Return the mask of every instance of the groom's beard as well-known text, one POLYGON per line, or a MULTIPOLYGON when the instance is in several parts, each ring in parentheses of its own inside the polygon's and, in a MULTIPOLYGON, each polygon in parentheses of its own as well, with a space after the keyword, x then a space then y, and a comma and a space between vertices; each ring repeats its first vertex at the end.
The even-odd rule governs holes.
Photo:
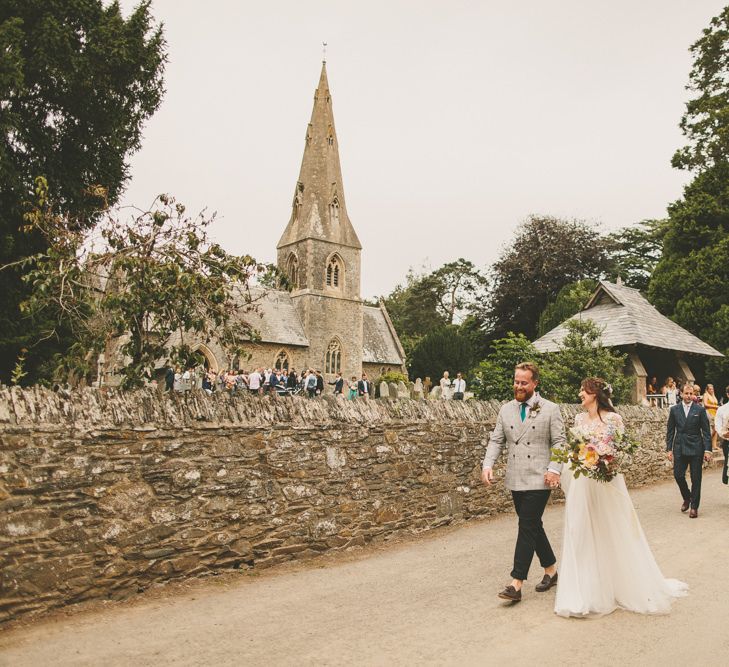
POLYGON ((520 388, 514 388, 514 397, 518 402, 523 403, 529 401, 534 394, 534 391, 528 392, 527 390, 520 388))

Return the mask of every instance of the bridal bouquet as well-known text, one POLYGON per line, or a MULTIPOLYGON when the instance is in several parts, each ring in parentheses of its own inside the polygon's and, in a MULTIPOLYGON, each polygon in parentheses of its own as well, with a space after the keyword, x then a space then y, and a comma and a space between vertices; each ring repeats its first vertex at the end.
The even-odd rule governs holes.
POLYGON ((632 461, 632 456, 640 445, 612 427, 608 427, 604 434, 596 435, 572 428, 567 434, 567 442, 564 448, 553 448, 551 460, 569 465, 575 478, 583 475, 595 480, 603 482, 609 482, 618 474, 624 471, 632 461))

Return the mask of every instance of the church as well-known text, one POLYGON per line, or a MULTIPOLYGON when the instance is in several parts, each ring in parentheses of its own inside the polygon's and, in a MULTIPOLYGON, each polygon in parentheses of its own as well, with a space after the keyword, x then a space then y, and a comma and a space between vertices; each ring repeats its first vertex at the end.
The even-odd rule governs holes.
POLYGON ((246 370, 257 367, 301 370, 307 368, 320 369, 328 381, 339 371, 347 378, 366 372, 371 379, 388 370, 405 372, 405 354, 383 303, 376 307, 364 305, 360 293, 362 247, 348 214, 344 192, 330 90, 324 61, 315 95, 312 114, 306 130, 304 151, 299 176, 294 189, 290 218, 277 245, 277 266, 288 278, 291 291, 267 289, 261 296, 254 311, 242 316, 258 334, 258 340, 244 345, 248 359, 229 359, 221 347, 213 341, 206 344, 199 343, 193 347, 205 356, 207 366, 216 371, 236 366, 246 370))

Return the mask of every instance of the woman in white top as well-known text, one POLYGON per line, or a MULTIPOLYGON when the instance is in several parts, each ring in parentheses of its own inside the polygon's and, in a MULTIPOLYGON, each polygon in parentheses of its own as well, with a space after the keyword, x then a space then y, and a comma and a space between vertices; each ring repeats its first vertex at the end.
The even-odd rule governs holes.
POLYGON ((665 394, 667 399, 667 405, 670 407, 677 404, 678 398, 678 389, 674 380, 672 377, 668 377, 664 386, 661 391, 661 393, 665 394))

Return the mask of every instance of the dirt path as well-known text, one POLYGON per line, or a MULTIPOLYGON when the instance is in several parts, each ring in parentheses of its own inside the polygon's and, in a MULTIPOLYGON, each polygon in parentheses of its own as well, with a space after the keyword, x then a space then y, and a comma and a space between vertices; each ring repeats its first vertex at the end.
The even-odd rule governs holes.
MULTIPOLYGON (((704 477, 702 508, 696 521, 679 512, 680 497, 673 481, 633 492, 634 502, 663 574, 689 582, 691 595, 676 602, 669 616, 641 616, 620 611, 598 620, 561 619, 553 614, 554 591, 538 595, 532 590, 539 573, 534 568, 523 603, 503 607, 494 594, 506 582, 516 533, 513 516, 474 523, 424 539, 365 553, 364 557, 340 559, 256 577, 242 575, 222 586, 201 581, 175 594, 75 615, 57 617, 0 633, 0 664, 14 667, 48 665, 337 665, 484 664, 543 665, 728 665, 729 578, 724 572, 729 551, 729 489, 721 484, 717 469, 704 477)), ((561 505, 547 509, 545 524, 556 548, 559 544, 563 510, 561 505)))

